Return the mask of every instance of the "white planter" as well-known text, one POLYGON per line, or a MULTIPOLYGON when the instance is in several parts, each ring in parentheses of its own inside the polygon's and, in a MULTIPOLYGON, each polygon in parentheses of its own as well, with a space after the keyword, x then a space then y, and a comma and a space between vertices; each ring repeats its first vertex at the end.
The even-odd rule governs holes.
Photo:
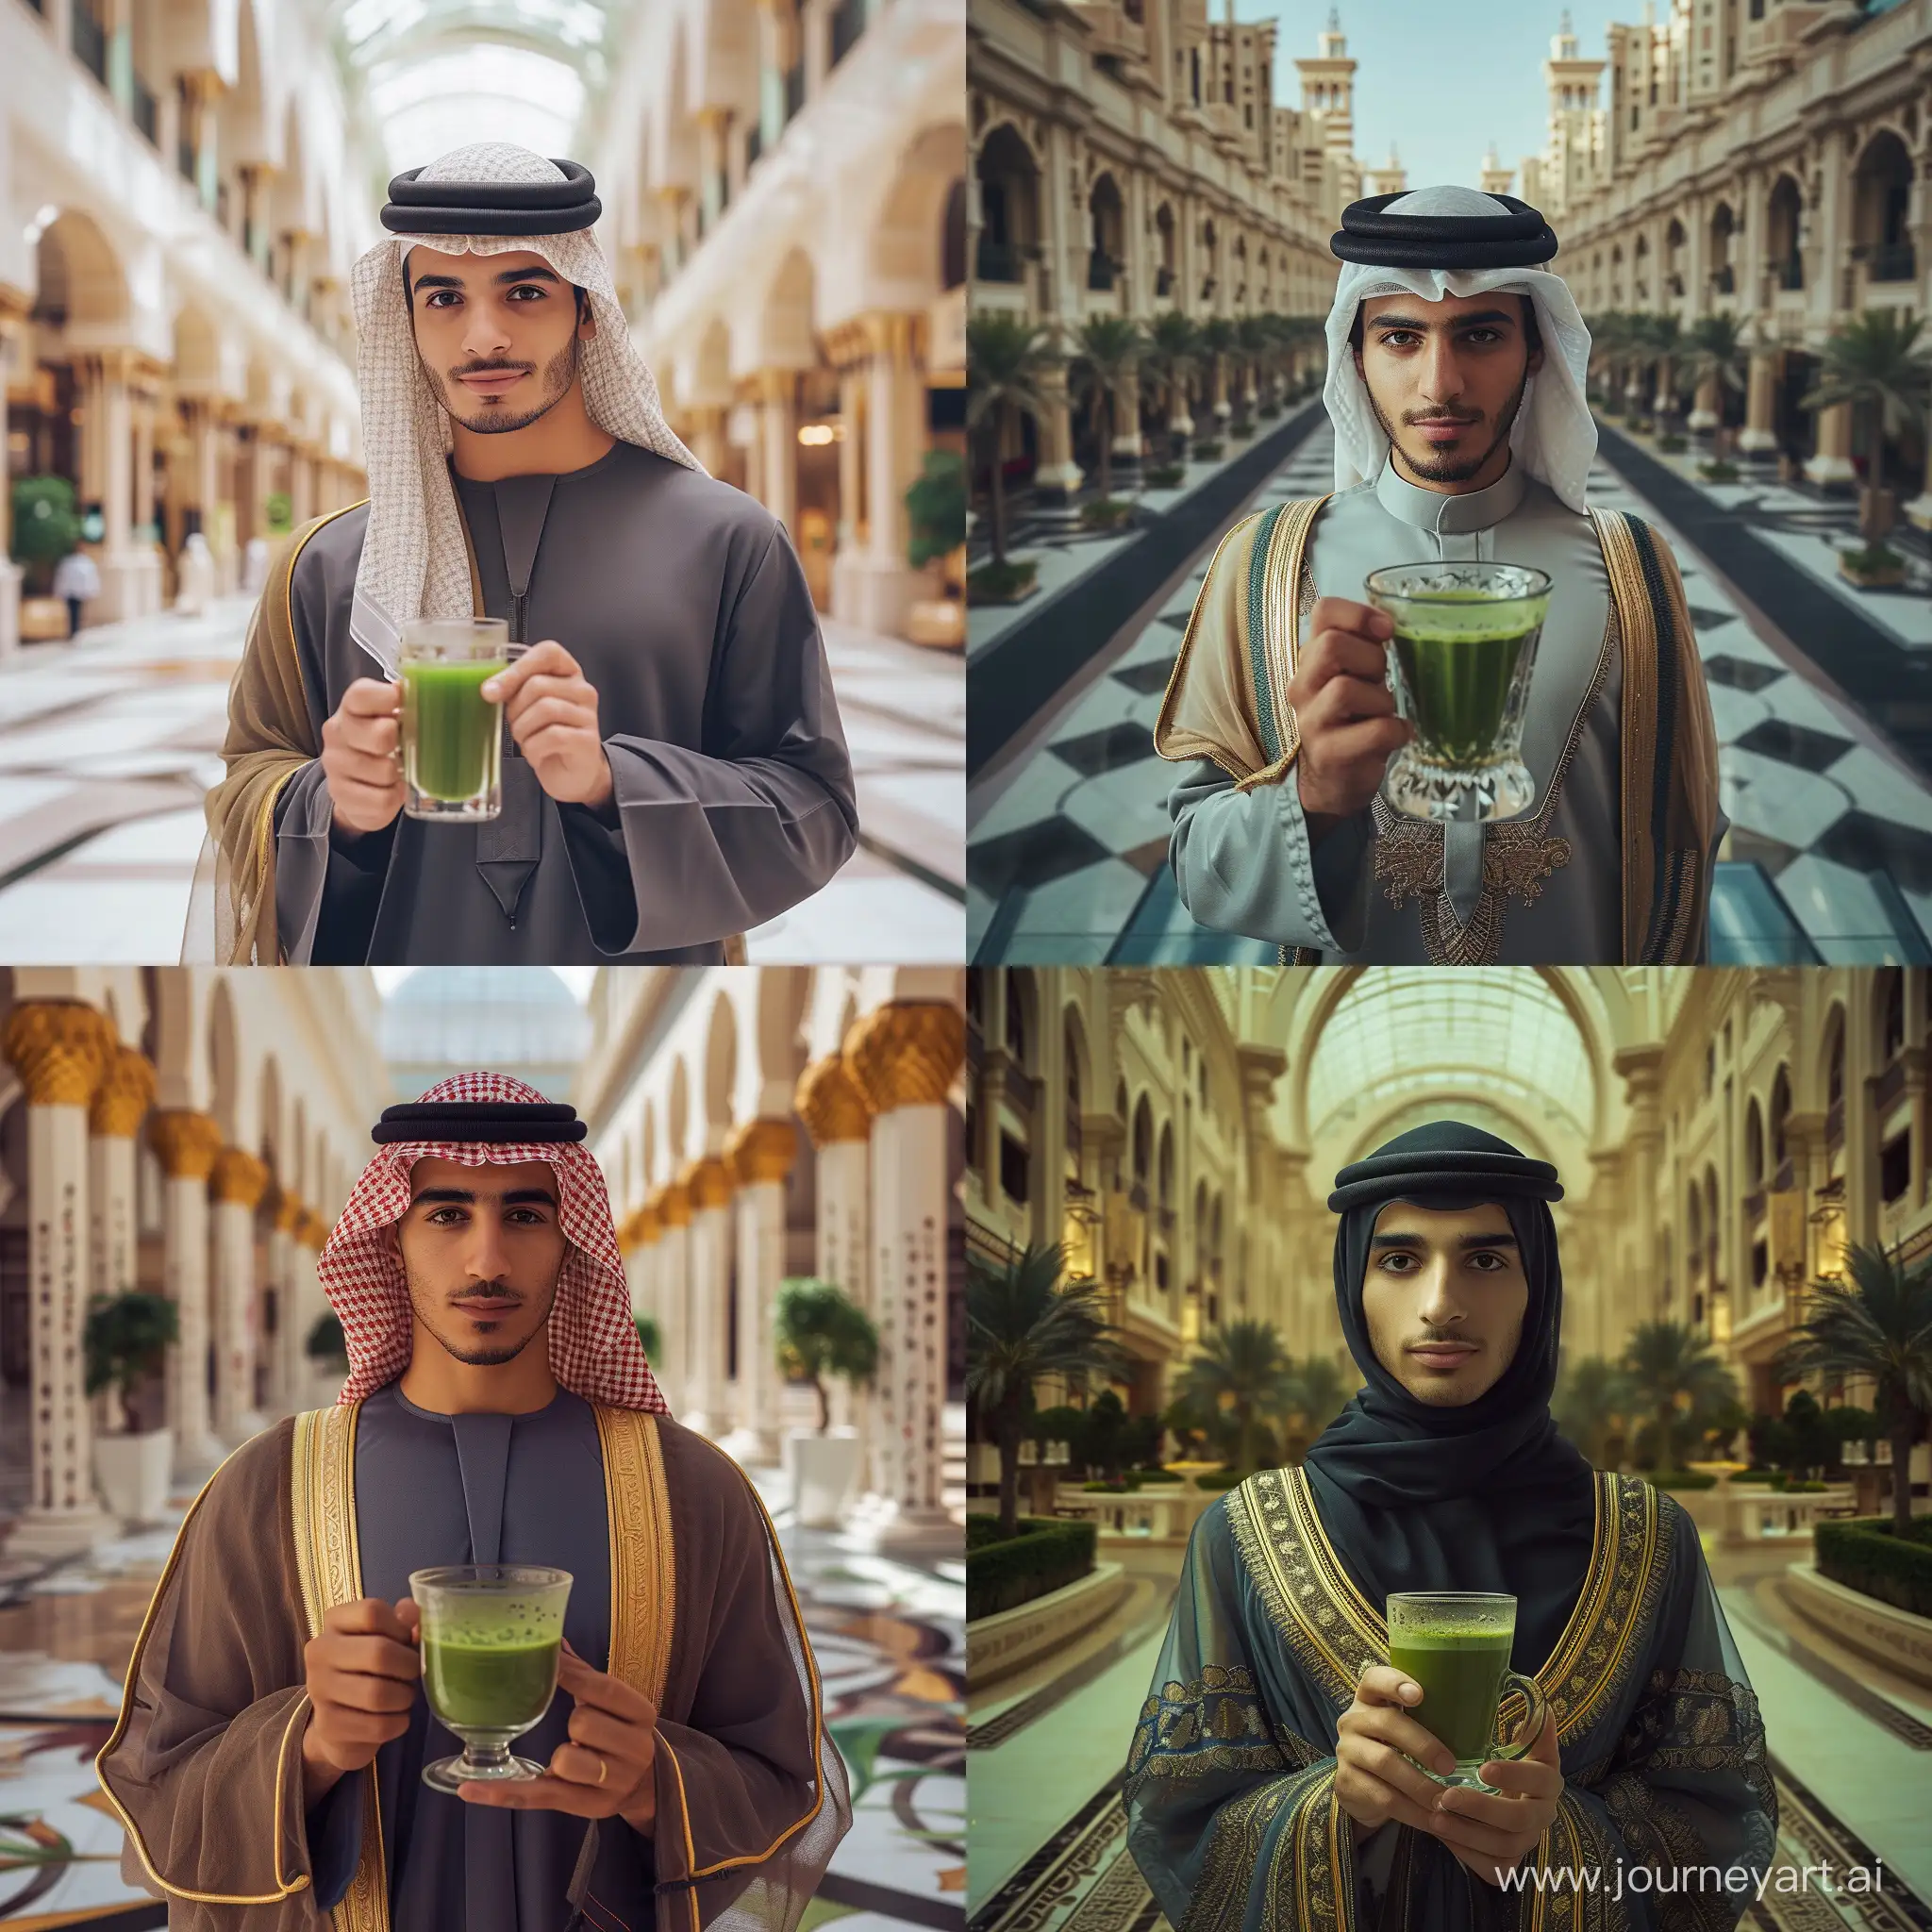
POLYGON ((108 1510, 125 1524, 155 1522, 164 1514, 169 1493, 173 1457, 173 1431, 164 1429, 142 1433, 96 1437, 93 1445, 96 1482, 108 1510))
POLYGON ((841 1526, 858 1474, 859 1447, 855 1430, 842 1429, 822 1434, 796 1430, 787 1436, 787 1464, 791 1479, 795 1524, 802 1527, 829 1528, 841 1526))

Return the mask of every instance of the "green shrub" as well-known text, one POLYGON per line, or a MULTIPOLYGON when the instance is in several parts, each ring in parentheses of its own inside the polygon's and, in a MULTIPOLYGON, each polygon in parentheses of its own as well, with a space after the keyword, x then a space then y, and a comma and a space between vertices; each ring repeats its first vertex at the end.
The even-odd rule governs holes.
POLYGON ((1244 414, 1234 418, 1228 425, 1228 433, 1234 438, 1246 438, 1253 435, 1255 426, 1252 419, 1244 414))
POLYGON ((1180 463, 1168 463, 1149 467, 1144 474, 1144 481, 1147 487, 1154 489, 1168 489, 1179 487, 1185 479, 1185 465, 1180 463))
POLYGON ((1688 448, 1688 439, 1681 434, 1671 432, 1658 437, 1657 446, 1661 453, 1680 453, 1688 448))
POLYGON ((921 476, 907 489, 903 500, 908 513, 908 562, 914 570, 949 555, 966 540, 967 489, 964 459, 957 451, 928 450, 924 455, 921 476))
POLYGON ((1086 1492, 1128 1493, 1138 1491, 1141 1485, 1138 1473, 1130 1472, 1115 1481, 1097 1479, 1085 1482, 1082 1487, 1086 1492))
POLYGON ((1718 483, 1729 483, 1737 481, 1740 474, 1736 465, 1725 459, 1713 459, 1699 464, 1699 474, 1706 480, 1718 483))
POLYGON ((970 573, 968 579, 968 604, 1012 602, 1035 585, 1038 570, 1037 560, 1010 560, 1001 563, 987 562, 970 573))
POLYGON ((1905 558, 1881 542, 1840 553, 1841 561, 1853 571, 1865 574, 1876 574, 1896 570, 1902 567, 1905 558))
POLYGON ((173 1301, 159 1294, 130 1290, 114 1297, 95 1296, 84 1326, 85 1389, 90 1396, 112 1386, 119 1393, 127 1433, 140 1433, 139 1395, 143 1382, 164 1371, 167 1348, 178 1340, 178 1308, 173 1301))
POLYGON ((969 1533, 967 1571, 968 1622, 1011 1609, 1074 1582, 1092 1572, 1097 1527, 1093 1522, 1022 1519, 1019 1535, 1009 1540, 977 1543, 969 1533))
MULTIPOLYGON (((1012 1540, 1001 1535, 997 1514, 974 1512, 966 1517, 966 1547, 969 1553, 1000 1541, 1012 1540)), ((1022 1518, 1018 1522, 1016 1534, 1024 1535, 1039 1527, 1043 1520, 1022 1518)))
POLYGON ((73 483, 60 475, 18 477, 12 486, 11 558, 25 567, 28 591, 43 595, 51 585, 53 567, 80 542, 80 523, 73 483))
POLYGON ((1224 445, 1220 440, 1211 438, 1198 441, 1193 444, 1191 454, 1195 460, 1210 460, 1217 459, 1222 456, 1224 445))
POLYGON ((1829 1486, 1822 1480, 1804 1479, 1802 1480, 1788 1480, 1781 1486, 1784 1494, 1823 1492, 1829 1486))
POLYGON ((264 505, 266 525, 270 534, 286 534, 292 526, 292 508, 291 497, 285 492, 276 491, 269 494, 264 505))
POLYGON ((1673 1491, 1690 1491, 1708 1490, 1714 1488, 1718 1478, 1708 1474, 1690 1471, 1674 1470, 1649 1473, 1647 1479, 1657 1489, 1673 1491))
POLYGON ((1842 1586, 1921 1617, 1932 1617, 1932 1518, 1915 1518, 1905 1539, 1894 1535, 1890 1518, 1831 1519, 1814 1525, 1814 1547, 1819 1573, 1842 1586))
POLYGON ((345 1373, 348 1365, 346 1342, 340 1317, 331 1308, 317 1318, 305 1341, 304 1351, 306 1357, 320 1367, 341 1367, 345 1373))
POLYGON ((1223 1491, 1237 1486, 1243 1478, 1240 1472, 1224 1468, 1219 1471, 1199 1474, 1194 1479, 1195 1487, 1205 1491, 1223 1491))
POLYGON ((1110 529, 1130 521, 1134 511, 1134 505, 1127 500, 1103 498, 1091 501, 1080 507, 1079 521, 1083 527, 1092 529, 1110 529))

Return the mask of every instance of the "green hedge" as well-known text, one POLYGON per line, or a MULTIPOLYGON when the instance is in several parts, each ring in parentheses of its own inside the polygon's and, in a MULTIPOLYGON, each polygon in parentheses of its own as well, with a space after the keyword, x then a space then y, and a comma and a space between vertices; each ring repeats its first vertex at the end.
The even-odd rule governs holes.
POLYGON ((970 1622, 1011 1609, 1080 1579, 1093 1569, 1097 1526, 1094 1522, 1021 1519, 1018 1536, 1007 1541, 979 1541, 969 1529, 967 1574, 968 1617, 970 1622))
POLYGON ((1648 1473, 1647 1479, 1657 1489, 1672 1491, 1690 1491, 1710 1490, 1716 1486, 1717 1477, 1705 1473, 1687 1471, 1660 1471, 1648 1473))
POLYGON ((1906 1539, 1894 1536, 1890 1517, 1824 1520, 1814 1526, 1814 1550, 1820 1574, 1845 1587, 1923 1617, 1932 1617, 1932 1518, 1915 1518, 1906 1539))
POLYGON ((1200 1474, 1194 1478, 1194 1487, 1205 1491, 1225 1491, 1236 1486, 1244 1479, 1241 1473, 1233 1470, 1224 1469, 1215 1472, 1200 1474))

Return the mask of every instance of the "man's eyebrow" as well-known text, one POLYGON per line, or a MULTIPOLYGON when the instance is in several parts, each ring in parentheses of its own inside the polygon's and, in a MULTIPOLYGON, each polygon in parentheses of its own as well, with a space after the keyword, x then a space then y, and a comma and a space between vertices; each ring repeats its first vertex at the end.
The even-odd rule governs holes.
MULTIPOLYGON (((1453 316, 1442 327, 1458 328, 1509 322, 1520 323, 1520 317, 1500 308, 1453 316)), ((1412 317, 1383 312, 1371 319, 1369 326, 1382 328, 1399 328, 1426 333, 1434 325, 1412 317)))
MULTIPOLYGON (((495 285, 502 286, 531 280, 543 280, 561 286, 562 278, 548 267, 534 265, 499 272, 491 279, 495 285)), ((412 276, 411 285, 413 289, 447 288, 462 291, 468 286, 461 277, 441 274, 424 274, 412 276)))
MULTIPOLYGON (((1480 1248, 1515 1247, 1519 1244, 1512 1231, 1490 1234, 1474 1233, 1458 1237, 1457 1245, 1466 1250, 1480 1248)), ((1374 1233, 1372 1238, 1372 1248, 1424 1246, 1427 1244, 1424 1235, 1416 1231, 1397 1230, 1374 1233)))
MULTIPOLYGON (((424 1189, 414 1195, 412 1205, 426 1203, 472 1205, 479 1198, 475 1191, 452 1187, 424 1189)), ((546 1204, 554 1208, 558 1207, 557 1197, 551 1190, 540 1187, 510 1191, 499 1197, 503 1206, 546 1204)))

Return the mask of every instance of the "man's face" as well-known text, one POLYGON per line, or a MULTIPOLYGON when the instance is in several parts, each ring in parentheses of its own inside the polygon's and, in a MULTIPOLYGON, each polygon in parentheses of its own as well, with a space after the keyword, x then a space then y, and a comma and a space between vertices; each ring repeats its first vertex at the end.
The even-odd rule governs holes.
POLYGON ((594 318, 586 304, 580 325, 575 291, 535 251, 452 255, 417 244, 404 262, 416 345, 434 390, 453 419, 477 434, 515 431, 535 422, 567 393, 576 377, 576 344, 595 334, 594 318))
POLYGON ((1406 292, 1371 298, 1362 303, 1362 346, 1354 353, 1378 420, 1391 441, 1399 472, 1424 483, 1453 484, 1473 480, 1508 436, 1529 376, 1542 366, 1543 350, 1530 351, 1524 329, 1524 296, 1507 292, 1449 297, 1431 303, 1406 292))
POLYGON ((557 1177, 548 1163, 471 1166, 426 1158, 412 1169, 412 1205, 394 1230, 415 1317, 451 1357, 469 1365, 495 1365, 512 1360, 546 1325, 568 1244, 560 1225, 557 1177))
POLYGON ((1431 1406, 1457 1407, 1474 1401, 1500 1379, 1518 1347, 1528 1299, 1527 1280, 1506 1210, 1497 1204, 1439 1213, 1398 1201, 1385 1206, 1376 1218, 1363 1286, 1363 1316, 1376 1358, 1417 1399, 1431 1406))

